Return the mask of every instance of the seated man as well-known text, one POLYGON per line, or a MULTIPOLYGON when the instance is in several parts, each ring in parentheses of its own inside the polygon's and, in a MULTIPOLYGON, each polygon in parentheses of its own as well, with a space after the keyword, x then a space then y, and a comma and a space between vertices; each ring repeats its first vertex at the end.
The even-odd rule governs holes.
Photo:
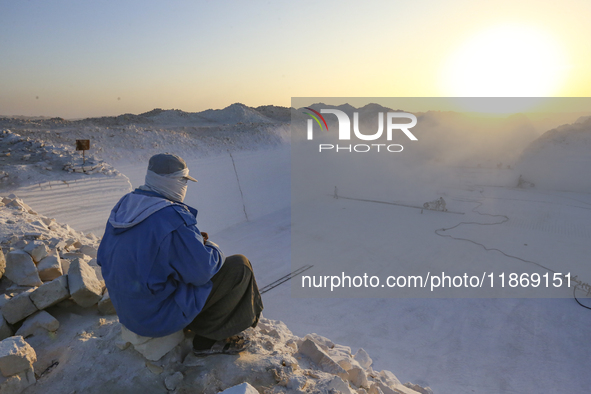
POLYGON ((193 343, 195 354, 236 353, 248 346, 243 337, 235 336, 246 328, 256 326, 263 306, 250 263, 242 254, 225 257, 218 245, 208 240, 208 235, 199 231, 196 220, 197 210, 183 203, 189 180, 196 182, 190 175, 184 159, 172 154, 159 154, 150 158, 144 185, 122 197, 111 212, 98 252, 97 261, 100 266, 112 301, 121 322, 126 328, 141 336, 160 337, 168 335, 187 327, 196 333, 193 343))

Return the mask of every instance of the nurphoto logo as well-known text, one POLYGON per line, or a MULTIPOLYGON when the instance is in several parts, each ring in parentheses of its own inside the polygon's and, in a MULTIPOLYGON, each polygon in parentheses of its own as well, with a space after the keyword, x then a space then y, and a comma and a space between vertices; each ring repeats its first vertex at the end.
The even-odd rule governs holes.
MULTIPOLYGON (((418 140, 415 136, 409 129, 413 128, 417 123, 417 119, 415 115, 404 112, 389 112, 384 115, 383 111, 377 113, 378 119, 378 130, 372 134, 365 134, 360 131, 359 122, 359 112, 353 112, 353 133, 356 138, 363 141, 374 141, 382 137, 384 130, 384 116, 386 119, 386 137, 387 141, 392 141, 395 130, 400 130, 412 141, 418 140), (394 123, 399 119, 409 119, 411 123, 394 123)), ((328 125, 322 114, 332 114, 336 116, 338 123, 338 137, 339 141, 346 141, 351 140, 351 124, 350 117, 343 111, 336 109, 321 109, 319 112, 309 107, 305 107, 311 112, 303 112, 310 117, 307 121, 307 140, 313 140, 314 136, 314 120, 318 125, 321 131, 329 130, 328 125)), ((399 144, 383 144, 385 143, 339 145, 323 143, 319 145, 319 152, 328 151, 334 151, 357 152, 362 153, 374 150, 378 152, 385 151, 393 153, 402 152, 403 146, 399 144)))

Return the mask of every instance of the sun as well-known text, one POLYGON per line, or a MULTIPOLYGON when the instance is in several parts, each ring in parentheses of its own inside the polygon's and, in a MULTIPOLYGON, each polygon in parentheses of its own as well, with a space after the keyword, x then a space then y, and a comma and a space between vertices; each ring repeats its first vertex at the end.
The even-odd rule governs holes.
POLYGON ((564 51, 558 41, 545 32, 532 27, 509 25, 503 25, 482 32, 474 36, 450 55, 442 70, 442 88, 445 96, 466 97, 546 97, 556 95, 564 82, 568 68, 564 51))

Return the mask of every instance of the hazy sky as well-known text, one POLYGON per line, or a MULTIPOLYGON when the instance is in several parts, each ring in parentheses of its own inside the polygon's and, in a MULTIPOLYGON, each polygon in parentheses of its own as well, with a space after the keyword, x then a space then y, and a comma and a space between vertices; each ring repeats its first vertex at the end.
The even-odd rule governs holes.
POLYGON ((160 1, 0 0, 0 114, 58 116, 67 118, 144 112, 156 108, 176 108, 191 112, 224 107, 238 101, 250 106, 269 104, 289 106, 291 96, 589 96, 591 92, 591 52, 589 48, 591 4, 590 0, 536 1, 499 0, 486 2, 469 0, 360 1, 160 1))

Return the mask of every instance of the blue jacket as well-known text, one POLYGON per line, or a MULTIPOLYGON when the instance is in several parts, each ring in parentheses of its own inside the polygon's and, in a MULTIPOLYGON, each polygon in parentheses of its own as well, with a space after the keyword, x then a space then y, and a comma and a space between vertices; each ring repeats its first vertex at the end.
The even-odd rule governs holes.
POLYGON ((165 336, 180 330, 187 326, 202 309, 212 289, 211 277, 218 272, 224 261, 224 256, 218 246, 208 241, 204 244, 202 235, 196 225, 197 210, 186 205, 170 201, 156 193, 137 189, 123 197, 112 210, 98 251, 97 262, 102 268, 102 272, 111 299, 121 322, 126 328, 139 335, 153 337, 165 336))

